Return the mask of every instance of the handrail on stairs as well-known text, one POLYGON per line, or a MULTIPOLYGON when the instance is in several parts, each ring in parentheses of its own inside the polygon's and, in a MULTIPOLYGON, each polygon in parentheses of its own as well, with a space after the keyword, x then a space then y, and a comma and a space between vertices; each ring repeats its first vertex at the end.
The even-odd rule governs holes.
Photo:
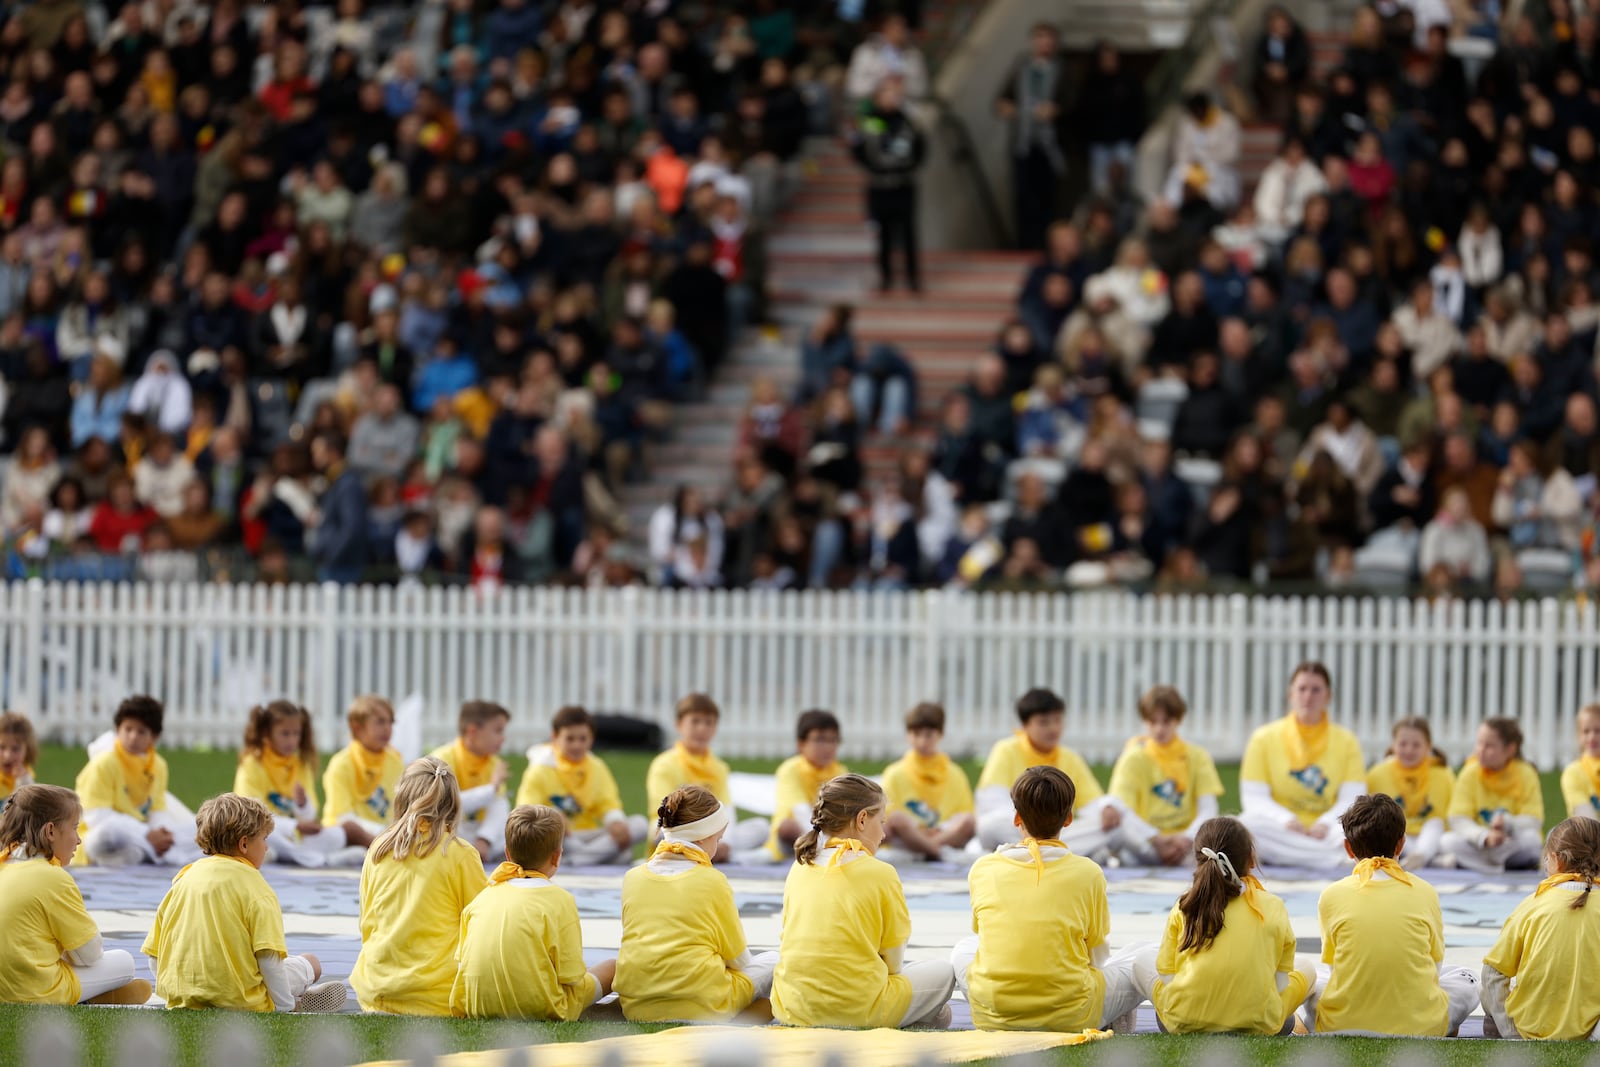
POLYGON ((1147 79, 1146 90, 1150 116, 1158 118, 1181 99, 1189 73, 1213 41, 1214 27, 1218 19, 1230 20, 1240 0, 1206 0, 1194 6, 1185 38, 1182 44, 1164 54, 1147 79))
POLYGON ((924 101, 935 110, 940 127, 949 133, 954 141, 950 159, 969 174, 990 228, 1003 248, 1015 246, 1009 223, 1001 207, 987 173, 983 167, 970 131, 965 121, 942 96, 932 94, 924 101))

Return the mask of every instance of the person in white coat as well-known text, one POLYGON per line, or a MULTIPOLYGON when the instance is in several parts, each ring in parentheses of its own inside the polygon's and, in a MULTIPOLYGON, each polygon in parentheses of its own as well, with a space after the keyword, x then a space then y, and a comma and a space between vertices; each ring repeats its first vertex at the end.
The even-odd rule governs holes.
POLYGON ((1284 142, 1280 154, 1266 168, 1259 179, 1254 200, 1257 235, 1272 245, 1281 245, 1302 221, 1306 202, 1312 197, 1328 192, 1328 183, 1322 172, 1308 156, 1304 143, 1299 137, 1290 135, 1284 142))

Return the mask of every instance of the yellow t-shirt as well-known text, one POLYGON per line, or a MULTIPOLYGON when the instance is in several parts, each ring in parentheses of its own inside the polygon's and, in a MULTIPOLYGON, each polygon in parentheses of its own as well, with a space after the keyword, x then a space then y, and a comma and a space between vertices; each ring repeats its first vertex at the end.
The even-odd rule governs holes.
POLYGON ((1109 791, 1144 821, 1163 833, 1180 832, 1192 825, 1197 816, 1198 797, 1221 796, 1223 788, 1212 758, 1204 748, 1178 738, 1172 744, 1180 747, 1185 758, 1179 761, 1181 771, 1176 773, 1159 760, 1144 737, 1131 739, 1113 767, 1109 791))
POLYGON ((1240 773, 1241 781, 1266 783, 1270 788, 1273 799, 1296 816, 1303 825, 1310 826, 1333 807, 1341 787, 1347 782, 1366 783, 1365 769, 1359 744, 1353 734, 1343 727, 1326 722, 1325 745, 1319 750, 1300 751, 1295 739, 1296 723, 1291 715, 1258 728, 1248 742, 1240 773))
MULTIPOLYGON (((478 757, 467 750, 461 740, 457 740, 434 750, 430 755, 445 762, 455 776, 462 792, 490 785, 497 767, 505 762, 498 756, 478 757)), ((479 835, 463 831, 481 826, 488 815, 488 808, 482 808, 463 818, 463 827, 460 836, 470 839, 479 835)), ((505 796, 506 788, 503 782, 496 792, 497 796, 505 796)))
POLYGON ((1025 770, 1035 766, 1052 765, 1064 772, 1073 782, 1075 789, 1075 811, 1102 796, 1103 791, 1088 766, 1078 754, 1064 746, 1058 746, 1052 753, 1041 753, 1031 745, 1022 731, 1017 731, 1013 736, 996 742, 990 751, 976 787, 980 791, 992 787, 1010 788, 1025 770))
POLYGON ((375 862, 370 851, 361 872, 359 926, 363 945, 350 979, 362 1009, 399 1014, 449 1016, 463 911, 489 884, 477 849, 458 838, 450 838, 424 857, 410 856, 401 861, 389 856, 375 862))
POLYGON ((516 805, 543 804, 556 808, 567 817, 569 829, 575 831, 599 829, 604 825, 604 818, 609 812, 621 810, 620 792, 613 776, 606 764, 591 752, 577 763, 567 763, 550 745, 541 745, 530 754, 530 761, 517 793, 516 805))
POLYGON ((1258 918, 1242 896, 1230 899, 1224 914, 1224 925, 1215 940, 1203 950, 1179 950, 1186 917, 1176 905, 1171 910, 1158 952, 1157 973, 1172 976, 1170 982, 1157 979, 1152 999, 1164 1026, 1174 1033, 1239 1032, 1276 1035, 1291 1012, 1306 995, 1306 981, 1295 969, 1295 937, 1282 899, 1260 890, 1251 895, 1264 918, 1258 918), (1280 993, 1275 974, 1289 972, 1287 987, 1280 993))
POLYGON ((681 742, 653 758, 647 772, 646 795, 647 806, 652 812, 667 795, 684 786, 699 785, 708 789, 725 805, 732 805, 732 796, 729 784, 729 768, 725 761, 708 751, 704 756, 696 756, 686 750, 681 742))
POLYGON ((270 808, 275 816, 294 819, 296 813, 293 788, 298 783, 305 791, 307 799, 314 808, 316 802, 315 775, 311 766, 298 758, 294 760, 292 776, 275 776, 264 763, 260 755, 246 752, 241 758, 236 771, 233 793, 260 800, 270 808))
POLYGON ((786 1025, 861 1028, 898 1027, 911 1003, 911 983, 903 974, 890 974, 881 953, 906 945, 912 929, 900 877, 892 866, 873 857, 859 857, 828 868, 826 858, 815 864, 794 863, 787 877, 783 897, 780 961, 775 972, 771 1001, 775 1018, 786 1025))
POLYGON ((725 875, 709 866, 694 864, 672 873, 661 873, 640 865, 624 875, 621 900, 622 930, 615 985, 625 1017, 634 1022, 683 1021, 726 1021, 751 1004, 754 991, 750 978, 726 965, 746 951, 746 939, 731 887, 725 875))
POLYGON ((31 784, 34 780, 34 767, 25 767, 21 774, 14 776, 0 770, 0 811, 3 811, 11 795, 24 784, 31 784))
POLYGON ((1600 1021, 1600 984, 1580 979, 1600 956, 1600 909, 1592 899, 1583 909, 1570 908, 1575 890, 1560 886, 1526 897, 1510 914, 1497 941, 1483 962, 1515 980, 1507 999, 1507 1012, 1522 1037, 1543 1040, 1585 1040, 1600 1021))
POLYGON ((904 811, 925 828, 934 829, 955 815, 974 812, 975 808, 972 789, 963 769, 941 752, 926 760, 913 752, 907 752, 902 758, 886 767, 881 778, 890 811, 904 811))
POLYGON ((1588 813, 1590 809, 1600 810, 1600 782, 1591 777, 1581 758, 1564 768, 1560 781, 1564 801, 1570 818, 1582 812, 1588 813))
POLYGON ((974 928, 980 943, 967 975, 973 1024, 980 1030, 1036 1030, 1075 1031, 1100 1027, 1105 991, 1105 975, 1092 965, 1092 951, 1108 939, 1110 920, 1104 872, 1092 860, 1073 855, 1047 861, 1041 872, 1030 859, 1017 860, 996 852, 977 860, 968 875, 974 928), (1041 973, 1051 976, 1049 982, 1039 982, 1041 973))
POLYGON ((76 882, 66 870, 44 858, 0 862, 0 930, 5 930, 6 951, 0 954, 0 1003, 45 1004, 74 1004, 83 995, 77 974, 62 958, 64 953, 83 947, 100 933, 87 911, 76 882))
POLYGON ((108 809, 148 822, 149 813, 166 810, 166 796, 168 785, 168 768, 165 759, 152 749, 147 760, 126 756, 115 745, 111 749, 91 759, 77 776, 75 787, 84 812, 108 809))
POLYGON ((324 773, 323 780, 326 805, 322 821, 327 827, 338 826, 348 817, 383 825, 388 825, 397 784, 405 769, 404 760, 393 747, 386 749, 381 759, 365 751, 356 753, 359 742, 353 743, 332 756, 324 773))
POLYGON ((593 1002, 597 981, 585 970, 578 908, 571 893, 543 877, 528 877, 491 885, 476 896, 460 914, 458 964, 449 998, 451 1014, 475 1019, 497 1017, 573 1021, 593 1002))
POLYGON ((1443 820, 1449 814, 1455 780, 1453 772, 1430 757, 1421 767, 1405 768, 1396 757, 1390 757, 1372 766, 1366 774, 1367 792, 1391 796, 1405 809, 1407 817, 1407 835, 1417 835, 1428 821, 1435 819, 1443 820))
POLYGON ((1537 770, 1525 760, 1516 759, 1498 772, 1488 773, 1473 759, 1469 759, 1458 774, 1449 811, 1450 816, 1469 816, 1482 826, 1488 827, 1497 815, 1536 817, 1542 825, 1544 815, 1542 787, 1537 770))
POLYGON ((231 856, 209 856, 180 870, 160 905, 141 951, 155 960, 156 992, 172 1008, 217 1008, 263 1012, 273 1011, 275 1007, 255 954, 273 951, 280 959, 287 955, 280 901, 258 869, 244 859, 231 856))
MULTIPOLYGON (((800 754, 784 760, 775 771, 775 806, 772 818, 768 847, 776 852, 779 825, 791 815, 796 807, 802 805, 809 807, 814 804, 822 784, 848 772, 846 766, 837 761, 824 768, 817 768, 800 754)), ((802 831, 809 828, 803 825, 802 831)))
POLYGON ((1448 997, 1439 985, 1437 966, 1442 961, 1444 947, 1440 903, 1436 889, 1412 872, 1409 884, 1392 878, 1374 877, 1363 886, 1355 874, 1342 879, 1323 890, 1318 907, 1322 936, 1322 962, 1332 966, 1332 976, 1318 1004, 1316 1028, 1319 1032, 1356 1029, 1397 1036, 1442 1037, 1449 1033, 1448 997))

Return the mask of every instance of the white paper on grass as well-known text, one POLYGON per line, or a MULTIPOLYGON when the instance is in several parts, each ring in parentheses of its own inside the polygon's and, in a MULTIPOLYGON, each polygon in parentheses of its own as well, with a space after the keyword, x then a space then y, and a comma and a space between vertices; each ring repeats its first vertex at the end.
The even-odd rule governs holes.
MULTIPOLYGON (((776 805, 776 779, 774 774, 762 774, 736 771, 729 774, 729 788, 735 808, 739 811, 769 816, 774 813, 776 805)), ((872 780, 881 784, 879 776, 873 776, 872 780)))
POLYGON ((395 718, 391 744, 401 755, 406 765, 423 755, 422 729, 424 705, 422 694, 414 692, 395 704, 395 718))

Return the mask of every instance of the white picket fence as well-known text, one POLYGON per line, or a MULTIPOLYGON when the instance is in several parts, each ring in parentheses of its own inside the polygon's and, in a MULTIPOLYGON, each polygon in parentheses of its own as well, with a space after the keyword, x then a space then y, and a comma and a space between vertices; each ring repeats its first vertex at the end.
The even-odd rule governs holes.
POLYGON ((792 722, 805 707, 831 708, 843 722, 845 757, 890 757, 903 749, 902 716, 918 700, 940 700, 949 712, 948 750, 976 754, 1015 728, 1013 701, 1028 686, 1047 685, 1062 693, 1068 708, 1068 742, 1093 759, 1111 759, 1137 727, 1136 700, 1153 683, 1175 684, 1191 703, 1185 733, 1224 759, 1240 756, 1250 729, 1283 713, 1289 669, 1303 658, 1321 658, 1335 674, 1335 719, 1356 731, 1371 759, 1384 750, 1395 717, 1428 715, 1437 741, 1455 761, 1469 753, 1478 720, 1503 713, 1522 720, 1530 758, 1550 769, 1572 758, 1575 709, 1600 693, 1600 623, 1594 605, 1226 596, 1046 595, 687 592, 521 588, 486 597, 467 589, 196 584, 93 585, 34 581, 0 586, 0 698, 33 717, 44 737, 81 743, 107 727, 115 704, 128 693, 149 692, 167 703, 167 745, 235 745, 251 703, 284 695, 313 709, 323 749, 344 742, 343 708, 358 693, 421 694, 425 743, 447 740, 462 700, 487 697, 513 710, 510 742, 518 748, 545 735, 549 715, 564 703, 637 715, 670 727, 675 699, 695 689, 713 693, 724 711, 717 747, 728 756, 780 756, 792 751, 792 722))

